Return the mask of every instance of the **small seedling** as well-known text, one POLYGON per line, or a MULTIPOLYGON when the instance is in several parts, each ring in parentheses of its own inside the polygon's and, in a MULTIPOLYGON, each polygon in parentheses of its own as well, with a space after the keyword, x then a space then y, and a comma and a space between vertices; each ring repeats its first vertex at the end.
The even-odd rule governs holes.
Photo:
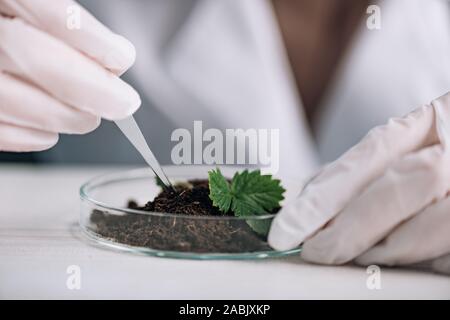
POLYGON ((96 233, 103 238, 130 246, 177 252, 203 253, 222 253, 227 254, 265 252, 271 250, 266 241, 272 218, 264 215, 278 212, 285 191, 278 180, 269 175, 263 175, 259 170, 238 172, 230 179, 223 176, 220 169, 209 171, 209 179, 192 179, 174 184, 175 190, 169 190, 156 178, 156 182, 161 188, 160 192, 150 201, 141 206, 133 201, 129 201, 128 208, 148 212, 149 214, 138 214, 132 212, 121 215, 113 214, 96 209, 92 212, 90 220, 96 233), (237 217, 240 219, 227 219, 230 217, 237 217))
MULTIPOLYGON (((269 214, 274 212, 280 208, 280 202, 284 199, 283 194, 285 190, 280 184, 280 180, 274 178, 270 175, 265 175, 261 174, 260 170, 250 171, 246 170, 236 173, 230 181, 222 175, 221 171, 217 168, 208 172, 209 196, 214 207, 218 208, 223 214, 231 214, 238 217, 242 217, 269 214)), ((257 220, 253 218, 246 221, 254 231, 262 235, 267 235, 270 228, 270 220, 266 219, 257 220)), ((179 183, 174 186, 180 190, 193 188, 190 183, 179 183)), ((164 189, 164 183, 156 176, 156 184, 164 189)))
MULTIPOLYGON (((209 171, 209 180, 210 198, 215 206, 225 213, 231 211, 235 216, 242 217, 267 214, 272 212, 280 207, 280 201, 284 199, 283 194, 285 190, 280 184, 280 180, 272 178, 272 175, 262 175, 259 169, 251 172, 247 170, 235 173, 230 183, 224 176, 219 169, 209 171)), ((270 227, 270 222, 266 220, 251 219, 248 223, 256 233, 267 234, 270 227)))

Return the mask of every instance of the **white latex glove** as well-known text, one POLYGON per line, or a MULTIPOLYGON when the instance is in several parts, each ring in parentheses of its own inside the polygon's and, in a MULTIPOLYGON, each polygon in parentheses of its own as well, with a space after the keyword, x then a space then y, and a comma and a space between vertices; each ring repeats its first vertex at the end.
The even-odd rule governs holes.
POLYGON ((135 50, 132 44, 124 38, 113 33, 86 11, 70 0, 0 0, 0 151, 37 151, 49 148, 57 142, 59 133, 71 133, 82 134, 93 130, 100 124, 100 117, 112 120, 124 118, 135 112, 140 105, 140 98, 136 91, 118 77, 135 62, 135 50), (68 29, 67 22, 73 8, 80 8, 80 29, 68 29))
POLYGON ((435 270, 450 273, 450 200, 447 196, 450 186, 450 93, 400 119, 391 119, 386 125, 374 128, 363 140, 321 171, 309 182, 296 200, 282 209, 274 221, 269 236, 269 244, 277 250, 290 249, 304 242, 301 256, 307 261, 324 264, 342 264, 353 260, 362 265, 378 264, 383 265, 406 265, 429 261, 435 270))

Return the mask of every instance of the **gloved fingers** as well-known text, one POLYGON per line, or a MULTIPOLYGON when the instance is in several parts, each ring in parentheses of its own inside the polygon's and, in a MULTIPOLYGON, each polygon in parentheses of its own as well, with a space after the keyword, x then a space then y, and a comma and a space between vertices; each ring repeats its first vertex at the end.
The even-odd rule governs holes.
POLYGON ((73 107, 110 120, 122 119, 134 113, 140 105, 140 97, 134 89, 118 77, 97 64, 87 57, 58 40, 41 31, 40 31, 16 18, 12 19, 0 17, 0 55, 4 54, 8 58, 0 58, 0 61, 10 60, 15 63, 5 70, 29 80, 62 102, 73 107))
MULTIPOLYGON (((1 46, 0 47, 0 71, 5 70, 7 70, 11 72, 12 73, 20 73, 20 71, 12 60, 7 56, 5 52, 2 51, 1 46)), ((1 20, 1 16, 0 18, 1 20)))
POLYGON ((10 75, 0 72, 0 121, 22 127, 26 127, 44 131, 56 133, 83 134, 92 131, 97 128, 100 123, 100 118, 89 113, 75 109, 60 102, 33 85, 10 75))
POLYGON ((441 145, 435 145, 413 153, 409 154, 392 165, 383 176, 373 182, 357 197, 350 202, 326 227, 304 243, 301 256, 306 260, 314 263, 331 264, 342 264, 352 260, 373 246, 388 235, 395 227, 435 201, 443 199, 449 189, 450 179, 448 164, 449 159, 443 156, 443 150, 441 145))
POLYGON ((134 63, 136 54, 134 46, 129 41, 123 37, 114 33, 101 23, 87 11, 75 2, 70 0, 2 0, 0 3, 0 12, 4 13, 10 16, 16 16, 42 30, 50 34, 95 60, 101 65, 117 74, 122 74, 134 63))
POLYGON ((447 254, 443 256, 435 259, 431 262, 431 267, 434 271, 445 274, 450 275, 450 254, 447 254))
POLYGON ((421 212, 410 219, 401 224, 394 230, 382 241, 355 259, 356 263, 363 265, 375 264, 392 266, 395 265, 405 265, 417 263, 442 256, 450 252, 450 196, 443 200, 429 206, 421 212))
POLYGON ((431 106, 425 106, 399 119, 391 119, 386 125, 373 128, 362 141, 348 151, 337 160, 326 167, 307 185, 300 196, 294 202, 285 205, 274 220, 269 235, 269 245, 278 250, 284 250, 294 248, 321 228, 340 211, 357 195, 375 179, 382 175, 389 165, 406 154, 432 144, 438 142, 435 124, 435 114, 431 106))
POLYGON ((435 111, 436 115, 436 121, 437 135, 438 133, 440 143, 443 147, 446 153, 450 154, 450 91, 448 93, 437 99, 432 102, 432 105, 435 111))
POLYGON ((34 129, 21 127, 5 123, 0 122, 0 151, 19 152, 42 151, 50 148, 56 144, 58 140, 58 134, 34 129))

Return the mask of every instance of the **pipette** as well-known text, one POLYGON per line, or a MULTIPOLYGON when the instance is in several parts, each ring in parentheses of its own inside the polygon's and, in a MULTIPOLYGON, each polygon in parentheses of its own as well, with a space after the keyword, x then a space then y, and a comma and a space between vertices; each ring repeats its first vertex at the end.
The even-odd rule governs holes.
POLYGON ((160 179, 167 189, 172 190, 174 189, 161 167, 146 141, 142 133, 133 116, 130 116, 122 120, 115 121, 116 124, 122 132, 141 155, 150 167, 156 176, 156 177, 160 179))

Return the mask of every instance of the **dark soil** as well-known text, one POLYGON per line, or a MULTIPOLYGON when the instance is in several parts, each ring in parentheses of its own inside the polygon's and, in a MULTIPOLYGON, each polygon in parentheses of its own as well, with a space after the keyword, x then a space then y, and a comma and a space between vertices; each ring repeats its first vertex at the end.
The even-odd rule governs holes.
POLYGON ((146 247, 158 250, 205 253, 238 253, 270 250, 263 237, 254 232, 245 220, 194 219, 200 216, 233 216, 232 212, 224 214, 214 207, 209 197, 208 180, 194 180, 189 182, 191 186, 178 185, 175 192, 164 190, 153 200, 142 206, 133 201, 128 202, 129 208, 151 212, 163 212, 184 215, 179 217, 166 215, 158 216, 150 216, 134 214, 117 215, 98 210, 92 212, 91 221, 94 232, 101 236, 117 242, 133 246, 146 247))

